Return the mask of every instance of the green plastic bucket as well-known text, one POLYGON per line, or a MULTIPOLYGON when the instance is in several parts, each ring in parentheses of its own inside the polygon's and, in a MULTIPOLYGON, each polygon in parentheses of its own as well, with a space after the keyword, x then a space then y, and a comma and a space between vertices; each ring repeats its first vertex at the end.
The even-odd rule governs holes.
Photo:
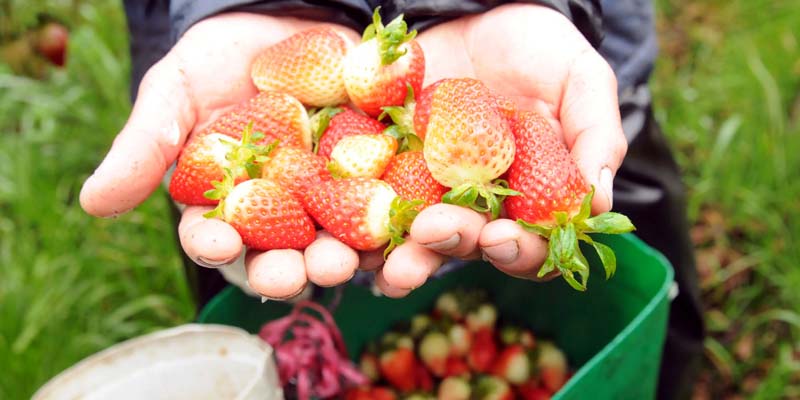
MULTIPOLYGON (((432 279, 404 299, 393 299, 374 296, 367 288, 348 285, 334 316, 344 336, 350 355, 354 360, 368 341, 375 339, 399 321, 407 320, 416 313, 430 310, 439 293, 454 287, 480 287, 488 291, 498 307, 503 318, 529 326, 538 336, 552 338, 566 353, 571 366, 578 368, 575 374, 553 399, 654 399, 666 328, 669 305, 668 293, 673 281, 673 270, 665 257, 632 235, 595 237, 615 250, 618 262, 617 274, 610 281, 605 281, 598 261, 587 248, 585 252, 592 266, 592 275, 586 293, 577 292, 560 279, 545 283, 537 283, 509 277, 484 262, 476 262, 437 279, 432 279)), ((278 302, 263 303, 231 286, 214 298, 201 312, 198 322, 233 325, 255 333, 265 322, 287 314, 291 305, 278 302)), ((325 302, 333 293, 328 289, 320 301, 325 302)))

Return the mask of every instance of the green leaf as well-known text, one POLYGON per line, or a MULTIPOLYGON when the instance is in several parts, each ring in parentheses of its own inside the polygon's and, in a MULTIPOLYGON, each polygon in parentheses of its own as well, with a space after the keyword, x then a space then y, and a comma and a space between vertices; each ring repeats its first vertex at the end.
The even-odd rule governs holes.
POLYGON ((555 270, 556 266, 551 252, 549 252, 545 262, 544 262, 537 275, 538 278, 543 278, 548 274, 555 270))
POLYGON ((411 151, 422 151, 424 147, 423 141, 415 134, 410 134, 405 136, 405 144, 406 150, 411 151))
POLYGON ((595 190, 594 186, 592 184, 590 191, 584 198, 581 204, 580 209, 578 213, 573 219, 574 222, 580 226, 580 224, 591 216, 591 205, 595 190))
POLYGON ((603 266, 605 270, 607 279, 611 278, 615 274, 616 268, 616 257, 614 252, 610 247, 598 242, 593 242, 592 244, 600 259, 603 266))
POLYGON ((619 234, 631 232, 636 229, 629 219, 629 218, 621 214, 613 212, 607 212, 585 220, 583 224, 586 228, 583 232, 592 233, 619 234))
POLYGON ((551 235, 553 228, 541 225, 528 223, 528 222, 521 219, 517 219, 517 223, 523 227, 526 231, 535 233, 545 238, 549 239, 551 235))
POLYGON ((576 280, 572 271, 566 270, 567 271, 562 271, 562 275, 569 285, 576 290, 580 291, 582 292, 586 290, 586 288, 585 284, 581 284, 576 280))
POLYGON ((335 115, 344 111, 342 108, 336 107, 325 107, 312 113, 310 117, 310 123, 312 135, 312 145, 313 143, 312 151, 316 154, 318 151, 319 142, 324 133, 327 129, 331 120, 335 115))

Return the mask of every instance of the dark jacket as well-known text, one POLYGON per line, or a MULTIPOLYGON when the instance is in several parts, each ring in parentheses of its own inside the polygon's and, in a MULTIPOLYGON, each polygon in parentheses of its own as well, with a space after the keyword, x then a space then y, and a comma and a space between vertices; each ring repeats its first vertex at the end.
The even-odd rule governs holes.
MULTIPOLYGON (((481 13, 510 1, 504 0, 387 0, 288 0, 266 1, 236 0, 125 0, 125 4, 131 36, 131 47, 133 58, 133 75, 132 84, 134 89, 149 66, 163 56, 182 34, 198 21, 215 14, 227 11, 246 11, 336 22, 360 31, 370 23, 372 10, 380 4, 384 19, 390 19, 402 13, 413 29, 422 30, 447 20, 468 14, 481 13)), ((530 0, 525 2, 539 4, 553 8, 568 17, 593 46, 608 60, 618 77, 620 97, 631 97, 637 86, 647 83, 657 52, 657 47, 653 19, 653 8, 651 0, 530 0)), ((640 92, 636 103, 643 103, 640 92)), ((643 100, 649 102, 649 94, 643 100)))

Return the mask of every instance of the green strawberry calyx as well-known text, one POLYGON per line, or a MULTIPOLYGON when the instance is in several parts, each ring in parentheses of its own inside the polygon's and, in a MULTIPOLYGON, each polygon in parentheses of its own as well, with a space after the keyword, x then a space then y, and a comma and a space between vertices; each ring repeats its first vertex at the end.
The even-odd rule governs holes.
POLYGON ((406 242, 405 235, 409 232, 411 225, 418 214, 421 207, 425 202, 421 200, 407 200, 397 195, 390 204, 389 214, 388 231, 390 235, 389 243, 384 251, 384 258, 388 257, 389 253, 396 247, 406 242))
POLYGON ((543 277, 557 269, 570 286, 579 291, 585 291, 589 275, 589 265, 580 248, 579 241, 583 241, 592 246, 597 253, 606 273, 606 279, 610 279, 616 272, 616 257, 612 249, 608 246, 593 240, 588 234, 592 233, 613 234, 621 234, 634 231, 635 227, 626 215, 613 212, 608 212, 591 217, 591 204, 595 189, 592 185, 590 192, 584 197, 579 212, 570 219, 568 213, 561 211, 552 212, 555 223, 546 225, 529 223, 521 219, 516 220, 525 230, 539 234, 549 240, 548 255, 542 267, 538 273, 538 277, 543 277), (575 278, 576 273, 581 277, 580 282, 575 278))
POLYGON ((502 202, 508 196, 516 196, 522 194, 517 191, 509 188, 508 182, 502 179, 496 179, 489 184, 479 184, 468 182, 453 188, 442 196, 442 203, 452 204, 470 208, 481 213, 490 212, 492 220, 499 218, 502 202))
POLYGON ((393 123, 384 130, 383 133, 393 137, 398 141, 398 154, 407 151, 421 151, 423 147, 423 142, 416 134, 414 128, 413 119, 416 105, 414 92, 412 86, 408 83, 407 92, 403 106, 386 106, 382 107, 383 112, 379 115, 378 120, 382 120, 388 116, 393 123))
POLYGON ((373 23, 366 28, 362 36, 363 42, 373 39, 377 40, 381 59, 382 65, 389 65, 407 53, 407 49, 399 50, 403 44, 412 40, 416 37, 417 31, 407 32, 408 28, 407 24, 403 19, 403 14, 399 15, 386 26, 383 25, 379 11, 381 7, 377 7, 373 14, 373 23))
POLYGON ((339 107, 324 107, 317 110, 312 110, 309 112, 310 116, 310 123, 312 135, 312 140, 313 146, 312 151, 315 155, 318 153, 319 143, 321 139, 328 127, 332 118, 343 111, 345 110, 339 107))
POLYGON ((204 192, 204 197, 213 200, 218 200, 217 208, 204 214, 208 218, 218 218, 222 216, 222 212, 224 200, 235 186, 237 178, 245 175, 251 179, 261 177, 263 163, 268 159, 269 155, 279 143, 277 140, 267 145, 256 144, 266 136, 260 132, 253 132, 253 122, 250 122, 243 130, 240 144, 225 140, 220 141, 230 148, 225 157, 229 164, 227 168, 223 168, 223 180, 210 182, 214 188, 204 192))

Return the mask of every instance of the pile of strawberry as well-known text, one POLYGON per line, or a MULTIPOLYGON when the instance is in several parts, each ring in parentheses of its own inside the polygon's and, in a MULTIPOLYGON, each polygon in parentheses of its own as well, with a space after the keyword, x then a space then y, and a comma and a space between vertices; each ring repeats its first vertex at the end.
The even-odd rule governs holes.
POLYGON ((611 276, 616 264, 612 250, 588 237, 587 232, 622 233, 634 229, 628 218, 611 212, 590 219, 589 213, 593 190, 580 174, 561 137, 555 135, 545 119, 533 112, 518 110, 514 102, 489 90, 482 82, 471 78, 443 79, 423 88, 425 63, 423 51, 401 16, 384 27, 376 9, 373 23, 365 30, 362 42, 355 44, 331 27, 315 27, 296 34, 266 49, 252 63, 251 78, 260 93, 219 117, 205 131, 193 136, 180 155, 168 190, 175 201, 189 205, 217 205, 207 216, 224 219, 239 232, 245 245, 256 250, 303 249, 314 240, 317 225, 354 249, 367 251, 385 248, 385 255, 402 241, 418 211, 439 201, 468 207, 496 218, 504 214, 550 240, 550 254, 541 272, 541 277, 557 268, 573 287, 584 291, 590 268, 578 246, 579 239, 593 245, 611 276))
POLYGON ((374 399, 415 399, 464 400, 509 399, 539 400, 548 399, 565 384, 570 374, 565 356, 552 342, 538 340, 530 330, 511 324, 499 325, 497 309, 489 301, 483 291, 457 289, 443 294, 439 297, 431 314, 419 314, 403 327, 388 332, 379 340, 368 345, 360 360, 360 371, 370 379, 371 384, 350 389, 345 396, 345 400, 374 399))

